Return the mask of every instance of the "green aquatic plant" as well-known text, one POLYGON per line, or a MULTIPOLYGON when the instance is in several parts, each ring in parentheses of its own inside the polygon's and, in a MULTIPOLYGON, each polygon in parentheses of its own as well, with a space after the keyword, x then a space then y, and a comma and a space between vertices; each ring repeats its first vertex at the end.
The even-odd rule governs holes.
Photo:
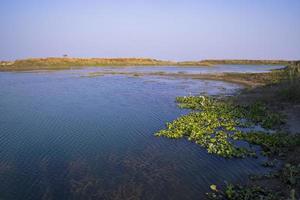
POLYGON ((161 131, 156 134, 158 136, 164 136, 175 139, 179 138, 186 137, 190 140, 195 142, 203 147, 205 147, 209 153, 213 153, 225 157, 233 157, 231 156, 239 157, 244 155, 247 150, 243 148, 239 148, 235 147, 231 141, 232 136, 230 135, 236 132, 240 132, 235 128, 239 125, 239 121, 234 118, 235 113, 230 110, 232 110, 227 104, 219 103, 214 100, 210 98, 202 97, 197 98, 189 97, 185 97, 181 98, 176 98, 182 108, 190 108, 196 110, 201 110, 201 112, 193 112, 187 115, 181 117, 172 122, 167 124, 167 129, 161 131))
POLYGON ((299 185, 300 177, 300 164, 296 165, 293 165, 289 163, 288 163, 282 168, 281 172, 281 176, 280 176, 282 181, 287 184, 291 186, 292 187, 297 185, 298 183, 299 185))
MULTIPOLYGON (((207 194, 209 199, 219 200, 223 199, 234 200, 245 199, 254 200, 258 199, 258 200, 262 199, 271 200, 283 200, 288 199, 292 200, 297 199, 296 188, 299 188, 300 172, 300 164, 294 165, 287 163, 280 171, 275 174, 271 175, 272 176, 268 177, 274 179, 275 176, 279 177, 281 182, 285 184, 289 191, 289 198, 283 193, 278 192, 274 191, 270 191, 264 188, 256 186, 241 186, 237 184, 235 185, 231 184, 227 184, 224 188, 218 189, 217 185, 211 185, 210 190, 211 188, 212 192, 207 194)), ((268 178, 267 176, 262 178, 268 178)))
POLYGON ((267 155, 271 155, 283 153, 282 151, 292 147, 300 144, 300 136, 298 135, 293 135, 285 133, 278 132, 270 134, 263 132, 240 132, 234 135, 236 140, 244 140, 252 144, 256 144, 261 146, 263 150, 263 152, 267 155))
POLYGON ((207 193, 209 199, 216 200, 222 200, 226 199, 231 200, 276 200, 284 199, 282 195, 278 192, 270 191, 258 186, 253 186, 245 187, 238 185, 227 184, 224 190, 213 190, 211 187, 212 191, 211 193, 207 193))
POLYGON ((283 123, 283 118, 280 114, 269 111, 268 109, 263 103, 259 102, 256 102, 248 106, 244 107, 245 116, 244 117, 250 120, 256 124, 258 124, 262 126, 264 128, 270 129, 275 126, 279 125, 283 123))
MULTIPOLYGON (((164 136, 170 138, 176 139, 185 137, 189 140, 194 142, 207 149, 208 153, 216 154, 226 158, 235 157, 243 157, 247 155, 254 155, 249 148, 235 146, 235 140, 244 140, 259 144, 265 144, 257 140, 252 133, 247 137, 240 127, 248 128, 254 125, 261 125, 262 127, 269 128, 280 125, 282 121, 281 115, 270 112, 261 102, 246 106, 237 105, 229 101, 206 96, 190 96, 188 97, 177 97, 176 100, 178 103, 180 108, 191 109, 194 111, 184 116, 182 116, 170 123, 167 123, 166 129, 158 132, 155 136, 164 136)), ((272 140, 266 136, 266 138, 260 137, 261 141, 267 139, 268 148, 272 147, 272 140)), ((274 144, 275 147, 278 144, 274 144)))

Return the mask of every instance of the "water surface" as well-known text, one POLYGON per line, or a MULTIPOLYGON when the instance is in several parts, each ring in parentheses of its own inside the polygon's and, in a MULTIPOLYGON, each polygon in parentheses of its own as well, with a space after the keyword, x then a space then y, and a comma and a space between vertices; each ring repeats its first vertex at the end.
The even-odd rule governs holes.
POLYGON ((223 185, 225 180, 235 182, 243 181, 249 174, 264 173, 268 170, 260 166, 265 158, 233 159, 229 160, 209 154, 203 149, 197 145, 184 140, 174 140, 153 136, 155 132, 165 127, 166 122, 171 121, 189 111, 177 108, 174 100, 176 96, 204 93, 212 95, 217 94, 232 94, 240 88, 234 84, 215 81, 206 81, 145 76, 136 78, 118 75, 89 78, 81 78, 80 74, 88 73, 89 69, 48 73, 0 73, 0 198, 7 199, 163 199, 203 199, 211 184, 223 185))
POLYGON ((143 66, 121 67, 112 67, 90 68, 91 71, 106 72, 139 73, 157 73, 161 72, 166 73, 173 73, 196 74, 200 74, 223 73, 264 73, 269 72, 272 70, 280 69, 284 67, 283 66, 269 65, 217 65, 215 66, 211 66, 207 67, 203 66, 180 67, 176 66, 143 66))

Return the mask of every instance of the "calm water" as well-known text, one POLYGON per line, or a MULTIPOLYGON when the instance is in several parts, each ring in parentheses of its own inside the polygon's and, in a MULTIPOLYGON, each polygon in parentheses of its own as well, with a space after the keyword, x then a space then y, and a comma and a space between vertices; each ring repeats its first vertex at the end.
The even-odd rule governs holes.
POLYGON ((280 69, 284 67, 282 66, 278 66, 258 65, 216 65, 218 66, 206 67, 177 67, 171 66, 173 67, 167 66, 164 67, 160 66, 156 66, 152 67, 153 66, 137 67, 125 67, 113 68, 109 67, 101 68, 91 68, 89 69, 93 71, 120 72, 145 73, 165 72, 166 73, 180 73, 191 74, 224 73, 260 73, 269 72, 272 70, 280 69))
POLYGON ((239 182, 246 179, 250 173, 264 173, 268 171, 260 165, 264 158, 254 159, 238 159, 228 160, 209 154, 203 149, 196 145, 185 140, 172 140, 164 138, 158 138, 152 135, 164 127, 166 122, 170 121, 187 112, 177 108, 174 100, 176 96, 201 93, 216 94, 224 93, 231 94, 238 89, 237 85, 220 82, 179 79, 168 79, 153 77, 104 76, 92 78, 83 78, 79 76, 89 70, 77 70, 48 73, 0 73, 0 199, 138 199, 203 199, 211 184, 224 184, 224 180, 239 182))

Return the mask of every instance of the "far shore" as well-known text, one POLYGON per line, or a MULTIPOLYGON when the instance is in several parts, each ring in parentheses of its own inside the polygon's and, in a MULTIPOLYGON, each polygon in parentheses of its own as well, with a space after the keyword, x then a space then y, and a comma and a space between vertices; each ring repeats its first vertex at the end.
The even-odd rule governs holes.
POLYGON ((110 71, 106 72, 93 72, 89 73, 86 75, 82 75, 81 77, 93 78, 106 75, 121 75, 137 77, 146 76, 160 76, 178 78, 196 79, 211 80, 222 81, 239 84, 244 86, 247 87, 252 87, 259 86, 264 84, 270 79, 271 73, 259 73, 261 74, 253 73, 220 73, 194 74, 176 73, 154 72, 117 72, 110 71))
POLYGON ((156 59, 146 58, 73 58, 65 57, 61 58, 53 57, 47 58, 33 58, 11 61, 0 61, 0 71, 19 71, 42 70, 61 70, 77 68, 90 67, 105 67, 109 66, 113 67, 132 66, 171 66, 194 67, 206 67, 225 64, 232 65, 278 65, 287 66, 295 61, 289 60, 239 60, 235 59, 225 60, 216 60, 218 59, 211 60, 189 61, 180 61, 182 62, 160 60, 156 59))

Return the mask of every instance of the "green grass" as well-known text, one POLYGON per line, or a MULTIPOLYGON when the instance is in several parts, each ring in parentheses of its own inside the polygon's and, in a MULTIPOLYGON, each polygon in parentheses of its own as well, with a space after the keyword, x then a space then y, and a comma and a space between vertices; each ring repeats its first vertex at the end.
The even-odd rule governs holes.
POLYGON ((282 73, 281 77, 285 77, 282 79, 282 83, 283 81, 285 85, 279 90, 278 95, 281 99, 281 100, 286 101, 297 103, 300 103, 300 62, 298 62, 293 65, 288 66, 282 73))

